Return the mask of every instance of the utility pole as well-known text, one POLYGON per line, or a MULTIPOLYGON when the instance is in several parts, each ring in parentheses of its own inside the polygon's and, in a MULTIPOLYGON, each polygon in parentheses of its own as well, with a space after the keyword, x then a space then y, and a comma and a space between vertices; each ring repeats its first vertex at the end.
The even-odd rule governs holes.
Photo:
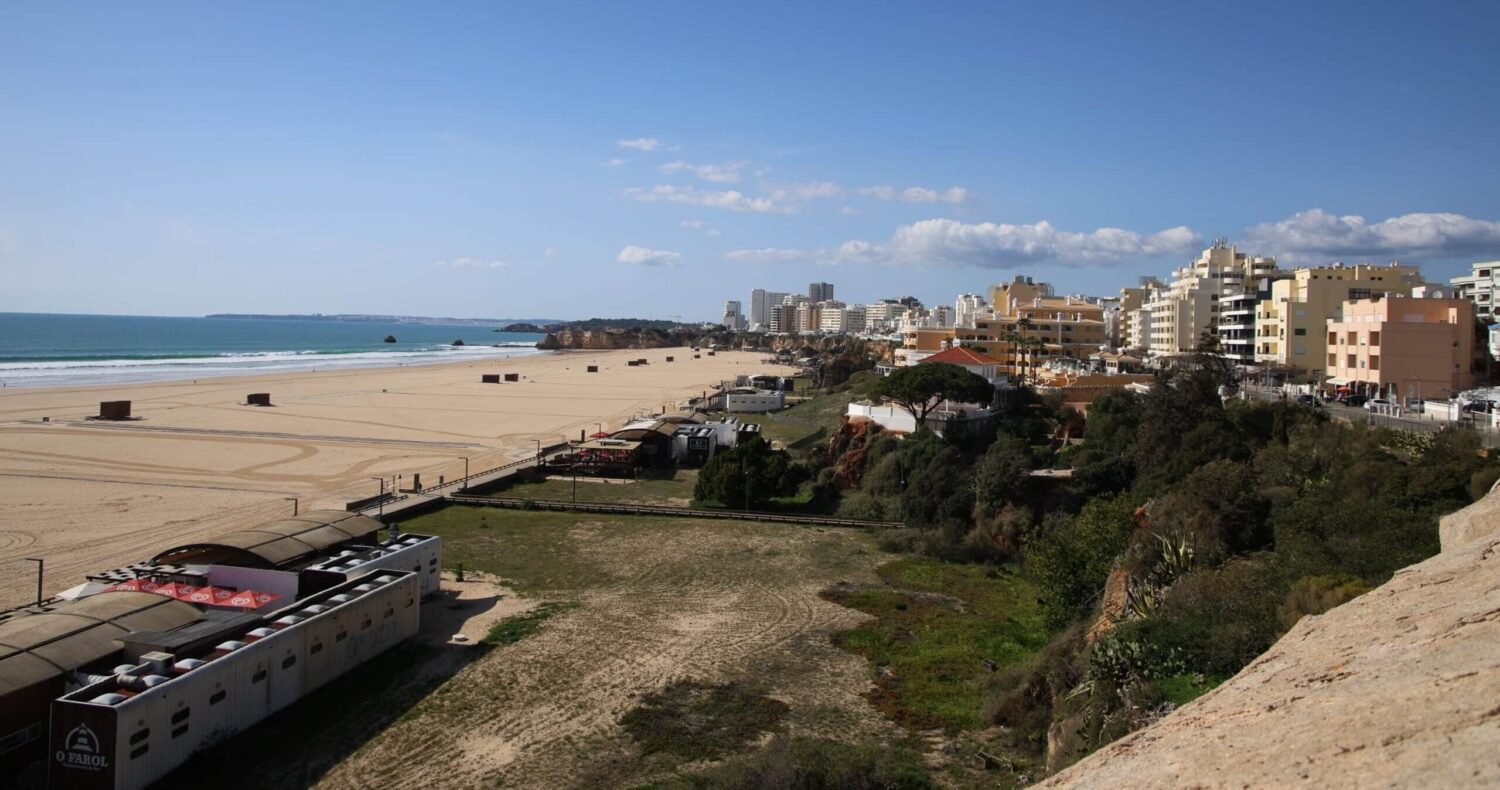
POLYGON ((38 566, 37 575, 37 582, 36 605, 40 607, 43 597, 44 560, 40 558, 24 558, 28 561, 36 562, 38 566))

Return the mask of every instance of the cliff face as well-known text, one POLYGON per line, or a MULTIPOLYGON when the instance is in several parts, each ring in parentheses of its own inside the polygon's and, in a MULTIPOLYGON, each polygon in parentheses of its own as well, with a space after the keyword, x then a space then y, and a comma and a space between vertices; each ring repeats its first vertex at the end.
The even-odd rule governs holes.
POLYGON ((1398 572, 1390 582, 1321 616, 1305 617, 1266 653, 1226 683, 1154 724, 1102 749, 1043 783, 1048 787, 1327 787, 1500 787, 1500 493, 1493 494, 1441 521, 1442 553, 1398 572))

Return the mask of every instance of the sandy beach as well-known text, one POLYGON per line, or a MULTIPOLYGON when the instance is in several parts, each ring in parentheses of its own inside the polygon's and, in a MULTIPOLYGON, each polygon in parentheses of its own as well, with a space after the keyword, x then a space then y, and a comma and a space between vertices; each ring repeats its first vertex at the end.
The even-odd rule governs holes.
POLYGON ((222 378, 114 386, 0 389, 0 606, 23 603, 35 594, 35 566, 23 558, 44 558, 47 594, 81 583, 83 574, 145 558, 154 550, 291 513, 295 497, 302 509, 333 507, 380 490, 376 478, 400 476, 403 489, 417 472, 425 485, 464 474, 464 457, 473 472, 534 452, 537 440, 547 445, 616 426, 638 412, 659 410, 740 373, 775 371, 762 354, 726 352, 694 359, 688 348, 620 351, 579 351, 458 364, 222 378), (134 420, 119 423, 88 420, 106 400, 131 400, 134 420), (483 384, 481 373, 519 373, 519 382, 483 384), (250 392, 270 392, 272 408, 242 405, 250 392), (648 366, 627 367, 627 359, 648 358, 648 366))

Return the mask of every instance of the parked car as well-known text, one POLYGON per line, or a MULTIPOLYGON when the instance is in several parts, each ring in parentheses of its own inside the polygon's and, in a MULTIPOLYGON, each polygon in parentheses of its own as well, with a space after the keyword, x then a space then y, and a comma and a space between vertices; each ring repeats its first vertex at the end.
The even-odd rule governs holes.
POLYGON ((1299 405, 1310 406, 1314 406, 1319 405, 1317 399, 1313 396, 1309 394, 1299 394, 1297 397, 1297 402, 1299 405))
POLYGON ((1362 395, 1348 395, 1341 401, 1351 407, 1357 407, 1366 406, 1368 399, 1362 395))
POLYGON ((1370 399, 1364 403, 1364 408, 1368 410, 1375 411, 1383 409, 1388 409, 1396 405, 1390 400, 1385 398, 1370 399))
POLYGON ((1414 398, 1407 398, 1403 407, 1408 411, 1419 413, 1425 412, 1425 400, 1414 398))

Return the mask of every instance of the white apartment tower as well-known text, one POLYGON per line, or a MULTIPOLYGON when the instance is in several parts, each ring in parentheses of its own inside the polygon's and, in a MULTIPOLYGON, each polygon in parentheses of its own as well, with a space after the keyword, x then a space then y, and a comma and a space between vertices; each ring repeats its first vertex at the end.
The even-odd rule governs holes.
POLYGON ((1472 263, 1471 273, 1451 278, 1450 282, 1458 291, 1460 297, 1467 298, 1475 303, 1475 315, 1492 320, 1499 312, 1496 306, 1500 304, 1500 260, 1472 263))
POLYGON ((1221 238, 1196 259, 1175 272, 1172 280, 1164 288, 1154 289, 1144 307, 1151 314, 1147 350, 1158 357, 1190 353, 1197 348, 1202 334, 1219 324, 1219 301, 1224 295, 1253 289, 1257 280, 1274 276, 1277 272, 1275 258, 1242 254, 1221 238))
POLYGON ((965 293, 957 297, 954 309, 954 326, 960 328, 974 328, 976 318, 984 307, 988 304, 982 295, 965 293))
POLYGON ((721 322, 726 328, 735 331, 743 331, 746 327, 746 320, 741 310, 741 303, 736 300, 729 300, 725 302, 723 317, 721 322))
POLYGON ((751 295, 749 313, 749 322, 751 330, 762 331, 768 331, 771 321, 771 310, 780 305, 782 301, 789 294, 782 292, 770 292, 763 289, 754 289, 751 295))

